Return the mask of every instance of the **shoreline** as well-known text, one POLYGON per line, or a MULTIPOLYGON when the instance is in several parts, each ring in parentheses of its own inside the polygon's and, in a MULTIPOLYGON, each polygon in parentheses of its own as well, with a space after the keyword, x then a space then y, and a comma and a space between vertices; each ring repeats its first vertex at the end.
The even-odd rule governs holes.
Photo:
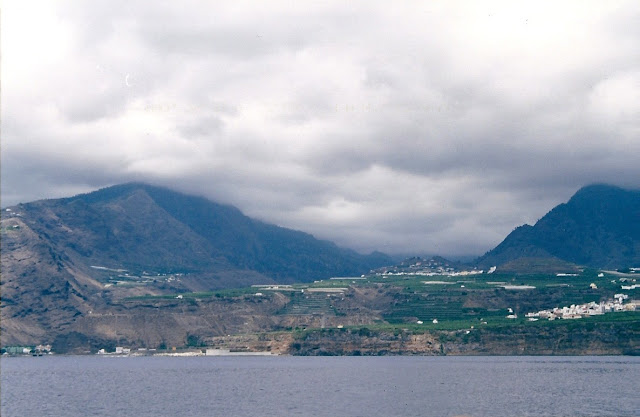
MULTIPOLYGON (((323 357, 388 357, 463 357, 471 358, 474 357, 503 357, 515 358, 538 357, 556 358, 571 357, 579 358, 596 357, 600 358, 605 357, 619 358, 640 357, 640 354, 630 353, 625 353, 619 354, 607 353, 599 354, 595 353, 575 354, 535 354, 531 353, 523 354, 476 353, 436 355, 432 354, 384 354, 356 355, 352 354, 330 355, 295 355, 286 353, 282 354, 255 354, 251 355, 243 354, 219 355, 210 355, 186 352, 182 353, 176 353, 138 354, 119 354, 71 353, 42 355, 41 357, 90 357, 113 358, 148 358, 152 357, 175 358, 191 358, 200 357, 217 358, 240 357, 244 358, 255 357, 323 357)), ((0 355, 0 359, 5 358, 36 358, 35 356, 29 355, 0 355)))

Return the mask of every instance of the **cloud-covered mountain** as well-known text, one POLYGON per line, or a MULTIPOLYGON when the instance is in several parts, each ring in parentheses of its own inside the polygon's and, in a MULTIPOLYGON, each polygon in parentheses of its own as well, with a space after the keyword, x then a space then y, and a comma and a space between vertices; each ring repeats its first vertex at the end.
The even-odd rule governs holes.
POLYGON ((310 233, 364 253, 379 250, 394 254, 436 253, 451 258, 482 254, 499 243, 518 224, 535 222, 550 208, 566 200, 582 185, 599 181, 632 188, 640 177, 640 116, 640 55, 638 49, 640 10, 637 1, 599 2, 598 7, 583 7, 581 1, 515 3, 467 2, 395 2, 392 12, 386 2, 360 1, 362 8, 336 1, 306 2, 269 2, 258 8, 251 2, 185 0, 180 2, 125 1, 121 6, 91 2, 39 1, 37 8, 8 0, 3 6, 1 199, 4 205, 68 196, 130 181, 151 183, 233 205, 252 217, 310 233))
POLYGON ((249 218, 233 207, 214 203, 204 198, 191 196, 144 184, 129 183, 69 198, 36 201, 7 208, 2 210, 2 330, 4 342, 25 343, 46 339, 52 331, 76 326, 75 331, 85 332, 77 317, 97 317, 95 312, 109 309, 131 296, 156 295, 186 291, 208 291, 220 288, 240 287, 255 284, 304 282, 336 276, 358 275, 391 262, 387 256, 380 253, 364 255, 315 238, 309 234, 268 224, 249 218))
POLYGON ((365 256, 326 241, 318 240, 309 234, 280 227, 249 218, 233 207, 214 203, 204 198, 186 195, 163 188, 134 183, 110 187, 75 197, 22 204, 15 208, 16 218, 22 219, 62 261, 86 271, 92 266, 160 273, 168 272, 211 276, 211 287, 247 285, 247 279, 242 277, 241 271, 246 271, 250 280, 261 274, 265 278, 288 282, 307 281, 339 275, 361 274, 373 267, 382 265, 390 259, 380 254, 365 256), (235 270, 238 282, 226 280, 216 274, 235 270))
POLYGON ((502 265, 521 259, 551 258, 585 266, 601 268, 618 268, 640 265, 640 190, 628 190, 608 185, 591 185, 581 189, 566 203, 558 205, 538 221, 534 226, 524 225, 517 228, 505 238, 503 242, 476 261, 483 266, 502 265))

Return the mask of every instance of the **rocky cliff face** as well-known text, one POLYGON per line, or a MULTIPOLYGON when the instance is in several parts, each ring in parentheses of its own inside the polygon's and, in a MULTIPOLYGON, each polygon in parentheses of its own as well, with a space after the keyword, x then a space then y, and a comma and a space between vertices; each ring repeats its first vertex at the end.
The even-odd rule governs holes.
POLYGON ((443 354, 441 345, 436 334, 428 333, 415 334, 408 331, 373 331, 366 328, 354 329, 338 329, 334 328, 303 333, 293 338, 288 353, 295 355, 310 356, 357 355, 369 356, 390 355, 438 355, 443 354))
POLYGON ((22 217, 15 217, 2 220, 2 278, 1 282, 2 300, 2 344, 25 344, 47 339, 50 330, 66 327, 79 316, 98 306, 104 306, 106 302, 98 295, 102 285, 76 268, 70 259, 54 251, 46 238, 35 232, 22 217))

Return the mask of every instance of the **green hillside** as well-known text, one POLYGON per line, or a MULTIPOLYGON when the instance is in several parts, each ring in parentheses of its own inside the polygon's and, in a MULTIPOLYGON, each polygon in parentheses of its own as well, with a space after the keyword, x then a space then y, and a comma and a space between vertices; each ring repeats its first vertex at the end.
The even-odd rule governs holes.
POLYGON ((558 205, 537 222, 534 226, 524 225, 517 228, 499 245, 477 260, 477 264, 483 267, 506 264, 520 258, 553 258, 574 264, 592 267, 613 269, 640 265, 640 191, 623 189, 607 185, 591 185, 581 189, 566 203, 558 205))

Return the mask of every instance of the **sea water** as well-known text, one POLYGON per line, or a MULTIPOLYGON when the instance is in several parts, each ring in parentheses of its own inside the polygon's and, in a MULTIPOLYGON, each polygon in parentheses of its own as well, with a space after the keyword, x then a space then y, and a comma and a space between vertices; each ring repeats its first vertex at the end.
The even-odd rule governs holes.
POLYGON ((39 357, 6 357, 1 359, 1 413, 3 417, 26 416, 155 416, 496 416, 640 416, 640 357, 278 357, 149 357, 51 356, 39 357))

